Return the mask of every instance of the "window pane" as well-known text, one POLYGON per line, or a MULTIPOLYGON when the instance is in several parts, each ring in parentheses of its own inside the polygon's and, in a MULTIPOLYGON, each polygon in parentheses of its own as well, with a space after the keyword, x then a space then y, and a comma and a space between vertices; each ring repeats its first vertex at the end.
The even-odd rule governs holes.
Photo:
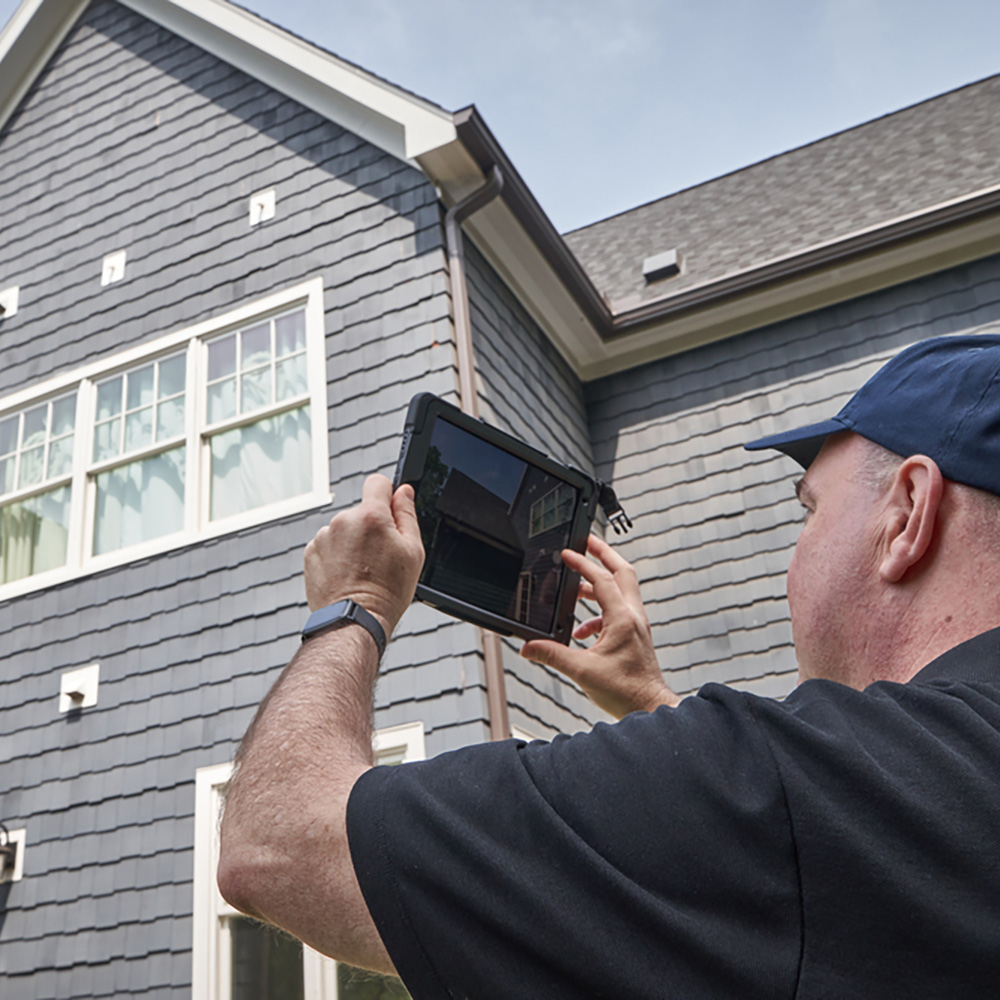
POLYGON ((179 394, 185 391, 186 363, 185 355, 181 354, 164 360, 159 363, 159 381, 158 394, 160 399, 179 394))
POLYGON ((16 449, 17 445, 18 423, 19 417, 16 415, 0 422, 0 455, 13 453, 16 449))
POLYGON ((208 380, 212 381, 234 373, 236 369, 236 342, 235 333, 212 341, 208 345, 208 380))
POLYGON ((270 323, 267 322, 245 330, 241 331, 241 370, 245 371, 268 362, 271 356, 270 333, 270 323))
POLYGON ((409 1000, 410 996, 401 981, 397 978, 359 969, 343 963, 337 963, 337 1000, 409 1000))
POLYGON ((127 415, 125 426, 125 451, 131 451, 151 444, 153 440, 152 427, 153 411, 151 406, 127 415))
POLYGON ((210 520, 216 520, 311 491, 311 427, 309 407, 304 407, 218 434, 211 439, 211 479, 210 520))
POLYGON ((55 437, 62 436, 73 431, 75 423, 76 395, 61 398, 53 402, 51 435, 55 437))
POLYGON ((123 465, 96 476, 96 514, 93 552, 98 555, 182 530, 184 523, 184 447, 142 460, 123 465))
POLYGON ((302 309, 294 313, 278 318, 275 322, 276 348, 276 356, 279 357, 305 350, 305 314, 302 309))
POLYGON ((18 487, 23 488, 41 483, 44 477, 44 446, 35 448, 22 452, 18 477, 18 487))
POLYGON ((122 377, 120 376, 98 385, 97 397, 96 420, 103 420, 121 413, 122 377))
POLYGON ((279 362, 276 366, 276 401, 281 401, 299 395, 304 394, 307 390, 306 355, 302 354, 279 362))
POLYGON ((65 565, 69 524, 70 490, 67 486, 0 508, 0 583, 6 583, 65 565))
POLYGON ((48 404, 44 404, 24 412, 24 418, 23 437, 21 447, 27 448, 44 444, 46 433, 48 413, 48 404))
POLYGON ((229 921, 232 937, 232 1000, 303 1000, 304 995, 302 947, 300 942, 279 930, 244 918, 234 918, 229 921))
POLYGON ((0 458, 0 494, 11 492, 14 488, 14 481, 16 461, 15 457, 11 456, 12 457, 0 458))
POLYGON ((236 416, 235 377, 212 385, 208 389, 208 423, 213 423, 236 416))
POLYGON ((151 364, 127 374, 127 400, 126 409, 131 410, 150 405, 153 401, 154 395, 154 365, 151 364))
POLYGON ((50 442, 47 479, 69 474, 72 468, 73 448, 73 435, 65 437, 50 442))
POLYGON ((268 405, 272 402, 271 389, 271 370, 269 366, 241 376, 241 394, 240 413, 248 413, 268 405))
POLYGON ((184 433, 184 395, 159 403, 157 410, 157 424, 156 441, 163 441, 171 437, 184 433))
POLYGON ((98 462, 118 455, 120 451, 120 429, 121 425, 120 418, 116 418, 107 423, 100 424, 95 428, 94 439, 93 461, 98 462))

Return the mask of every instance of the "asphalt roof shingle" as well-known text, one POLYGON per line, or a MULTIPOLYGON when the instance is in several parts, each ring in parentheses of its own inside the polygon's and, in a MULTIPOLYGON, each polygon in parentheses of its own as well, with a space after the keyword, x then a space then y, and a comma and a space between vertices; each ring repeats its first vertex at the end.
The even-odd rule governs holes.
POLYGON ((564 239, 615 312, 634 308, 858 232, 940 204, 1000 184, 1000 75, 994 76, 566 234, 564 239), (642 272, 643 259, 673 248, 681 251, 685 262, 681 274, 646 285, 642 272))

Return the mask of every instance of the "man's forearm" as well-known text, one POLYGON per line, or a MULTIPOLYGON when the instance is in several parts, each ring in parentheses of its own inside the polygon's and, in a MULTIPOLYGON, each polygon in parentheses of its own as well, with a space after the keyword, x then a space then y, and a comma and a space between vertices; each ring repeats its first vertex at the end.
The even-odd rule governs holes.
POLYGON ((386 968, 388 963, 356 882, 346 837, 346 805, 353 783, 372 764, 372 694, 379 663, 374 641, 360 626, 346 625, 314 637, 303 645, 261 706, 237 754, 235 771, 227 796, 222 825, 219 883, 224 896, 237 908, 282 927, 323 952, 371 967, 386 968))

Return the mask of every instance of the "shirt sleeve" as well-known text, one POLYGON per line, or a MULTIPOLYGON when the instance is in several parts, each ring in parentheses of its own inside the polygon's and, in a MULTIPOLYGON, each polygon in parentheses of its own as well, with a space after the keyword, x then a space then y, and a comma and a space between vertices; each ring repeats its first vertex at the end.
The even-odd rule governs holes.
POLYGON ((711 684, 677 708, 632 715, 615 725, 545 744, 510 741, 467 748, 423 762, 370 770, 356 784, 348 806, 348 834, 357 877, 389 953, 414 999, 446 997, 545 997, 775 997, 793 994, 799 955, 800 905, 794 849, 782 785, 746 698, 711 684))

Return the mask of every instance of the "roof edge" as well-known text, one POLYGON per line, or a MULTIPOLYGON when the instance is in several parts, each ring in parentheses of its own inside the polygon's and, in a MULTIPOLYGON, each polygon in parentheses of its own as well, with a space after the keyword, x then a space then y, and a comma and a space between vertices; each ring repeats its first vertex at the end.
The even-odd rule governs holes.
POLYGON ((469 106, 456 112, 453 117, 459 139, 485 176, 494 164, 498 165, 505 176, 501 197, 595 328, 602 332, 610 328, 612 316, 609 306, 540 205, 474 106, 469 106))
POLYGON ((626 335, 634 329, 770 285, 805 276, 863 255, 890 249, 902 243, 921 238, 1000 212, 1000 185, 996 185, 898 218, 760 265, 689 289, 673 296, 636 307, 614 309, 609 336, 616 338, 626 335))

